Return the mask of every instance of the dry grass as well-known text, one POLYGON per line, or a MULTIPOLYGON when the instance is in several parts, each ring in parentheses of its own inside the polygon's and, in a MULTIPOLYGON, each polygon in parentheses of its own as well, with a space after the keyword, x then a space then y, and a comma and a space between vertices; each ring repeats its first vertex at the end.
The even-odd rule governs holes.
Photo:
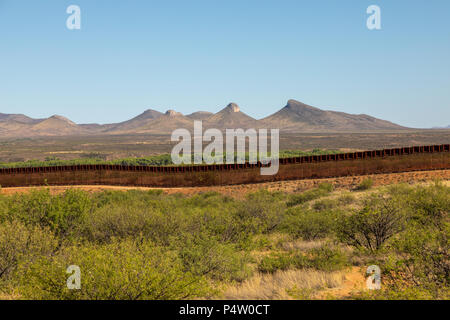
POLYGON ((259 273, 237 286, 230 287, 226 290, 221 298, 243 300, 247 299, 252 300, 268 300, 293 299, 297 298, 295 292, 308 292, 311 297, 320 290, 341 287, 345 279, 345 272, 337 272, 329 273, 313 270, 303 270, 298 270, 278 271, 273 274, 263 274, 259 273))
POLYGON ((14 293, 7 294, 7 293, 0 292, 0 300, 18 300, 22 297, 18 294, 14 293))
POLYGON ((284 250, 285 251, 297 251, 304 252, 313 249, 319 248, 323 246, 326 242, 325 240, 305 241, 299 239, 299 240, 294 241, 284 242, 280 244, 280 249, 284 250))

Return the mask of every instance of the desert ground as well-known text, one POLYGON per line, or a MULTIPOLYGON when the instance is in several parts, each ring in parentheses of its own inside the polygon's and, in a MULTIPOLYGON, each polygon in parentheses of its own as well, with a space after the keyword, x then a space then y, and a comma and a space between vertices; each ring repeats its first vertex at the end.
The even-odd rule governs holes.
MULTIPOLYGON (((222 281, 214 286, 217 293, 203 297, 209 299, 335 299, 353 299, 370 293, 366 286, 366 272, 369 256, 359 253, 349 246, 335 243, 326 238, 312 239, 291 237, 284 233, 276 232, 265 235, 255 235, 253 242, 265 241, 247 253, 253 262, 247 265, 254 270, 253 274, 240 281, 222 281), (314 253, 329 247, 351 258, 351 263, 344 266, 305 268, 287 268, 271 265, 269 270, 264 269, 264 261, 276 261, 282 257, 297 252, 307 252, 314 253)), ((389 194, 390 186, 408 185, 413 188, 420 187, 433 187, 436 181, 443 186, 450 187, 450 170, 427 171, 321 179, 313 179, 242 185, 193 188, 167 188, 159 189, 168 197, 180 194, 188 201, 198 196, 208 198, 212 191, 244 203, 263 189, 272 192, 279 192, 292 197, 323 189, 324 185, 332 186, 331 190, 316 199, 309 200, 297 209, 304 210, 315 210, 320 213, 324 204, 342 201, 351 201, 344 207, 348 210, 357 210, 361 204, 373 194, 389 194), (374 182, 370 189, 358 190, 358 186, 369 179, 374 182)), ((103 191, 125 191, 135 190, 142 191, 150 191, 156 188, 105 186, 56 186, 52 187, 43 187, 1 188, 3 202, 12 195, 37 197, 31 192, 49 190, 52 197, 65 196, 70 188, 86 191, 93 196, 103 191)), ((0 299, 20 299, 27 297, 12 289, 0 293, 0 299)))
MULTIPOLYGON (((143 157, 160 154, 170 153, 176 143, 170 141, 170 136, 166 135, 146 134, 134 134, 132 135, 115 135, 43 137, 25 138, 6 138, 0 139, 0 162, 17 162, 31 160, 43 160, 50 157, 62 159, 98 158, 109 160, 131 157, 143 157)), ((420 130, 396 132, 358 133, 280 133, 280 150, 300 150, 309 151, 315 149, 337 150, 344 151, 357 151, 422 145, 445 144, 450 141, 450 130, 420 130)))

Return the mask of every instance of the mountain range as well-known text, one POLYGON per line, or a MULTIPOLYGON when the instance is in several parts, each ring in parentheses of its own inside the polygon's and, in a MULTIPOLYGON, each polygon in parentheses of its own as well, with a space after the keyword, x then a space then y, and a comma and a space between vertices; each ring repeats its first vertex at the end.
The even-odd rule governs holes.
POLYGON ((34 119, 22 114, 6 114, 0 113, 0 136, 6 137, 80 135, 101 134, 169 134, 174 130, 180 128, 193 129, 193 120, 203 120, 203 128, 234 129, 240 128, 244 129, 253 128, 278 128, 282 132, 300 133, 305 132, 353 132, 376 131, 395 131, 409 129, 399 125, 363 114, 358 115, 324 110, 310 106, 295 100, 289 100, 284 108, 273 114, 260 120, 255 119, 241 111, 237 104, 231 103, 219 112, 214 114, 206 111, 200 111, 185 115, 170 109, 164 113, 150 109, 129 120, 118 123, 108 124, 77 124, 64 117, 57 115, 44 119, 34 119))

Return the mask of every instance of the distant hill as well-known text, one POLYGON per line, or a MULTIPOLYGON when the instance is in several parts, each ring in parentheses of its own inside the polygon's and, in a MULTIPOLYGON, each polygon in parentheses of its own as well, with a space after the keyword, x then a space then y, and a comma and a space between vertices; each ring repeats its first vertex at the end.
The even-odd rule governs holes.
POLYGON ((4 121, 0 121, 0 134, 2 137, 7 136, 21 136, 29 134, 29 132, 30 124, 25 124, 27 123, 20 122, 13 120, 6 120, 4 121))
POLYGON ((152 118, 148 118, 142 121, 137 121, 133 123, 133 127, 120 125, 120 126, 112 128, 108 133, 121 134, 125 133, 129 134, 138 133, 166 134, 169 134, 176 129, 181 128, 185 128, 189 130, 193 130, 193 120, 186 117, 180 113, 173 110, 168 110, 166 113, 158 115, 152 118))
POLYGON ((203 129, 212 128, 217 128, 221 130, 243 128, 241 129, 256 128, 278 128, 282 132, 343 132, 394 131, 408 129, 391 122, 362 114, 358 115, 324 110, 293 100, 289 100, 284 108, 265 118, 257 120, 244 113, 236 103, 231 103, 216 114, 204 111, 195 112, 186 116, 173 110, 169 110, 165 113, 150 109, 129 120, 118 123, 100 125, 95 123, 85 124, 77 124, 64 117, 55 115, 46 119, 34 119, 21 114, 8 114, 0 113, 0 135, 4 137, 19 136, 39 136, 109 134, 168 134, 179 128, 185 128, 192 131, 194 120, 203 120, 203 129))
POLYGON ((156 110, 148 109, 141 114, 129 120, 119 123, 110 125, 106 130, 109 132, 114 132, 129 131, 139 127, 143 126, 150 121, 158 118, 164 114, 156 110))
POLYGON ((12 115, 13 117, 2 117, 3 119, 0 123, 0 134, 3 136, 43 136, 66 135, 71 135, 88 134, 90 130, 87 130, 64 117, 56 115, 50 117, 46 119, 34 119, 20 115, 22 117, 15 117, 17 115, 12 115), (9 119, 18 119, 16 120, 7 120, 9 119))
POLYGON ((33 125, 29 128, 30 132, 35 135, 41 135, 45 136, 50 135, 74 135, 78 134, 87 133, 87 130, 78 125, 70 120, 62 116, 54 115, 33 125))
POLYGON ((187 117, 193 120, 205 120, 211 116, 213 115, 213 113, 205 111, 199 111, 190 114, 185 117, 187 117))
POLYGON ((224 129, 228 128, 232 129, 239 128, 257 128, 257 120, 240 111, 240 107, 234 103, 230 103, 223 109, 217 113, 212 115, 206 119, 203 125, 206 128, 213 128, 224 129))
POLYGON ((271 128, 279 128, 283 131, 294 132, 337 132, 344 131, 348 132, 353 131, 394 130, 405 129, 405 128, 391 122, 379 119, 363 114, 358 115, 332 111, 327 111, 314 107, 305 104, 295 100, 289 100, 286 106, 274 114, 259 121, 264 127, 271 128))
POLYGON ((15 121, 17 122, 30 124, 39 122, 42 119, 34 119, 29 117, 22 114, 8 114, 0 113, 0 122, 11 121, 15 121))

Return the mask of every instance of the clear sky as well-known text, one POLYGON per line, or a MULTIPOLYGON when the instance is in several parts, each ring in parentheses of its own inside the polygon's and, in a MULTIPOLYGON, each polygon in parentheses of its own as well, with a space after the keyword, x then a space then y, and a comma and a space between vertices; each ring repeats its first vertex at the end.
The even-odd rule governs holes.
POLYGON ((0 0, 0 113, 22 113, 35 117, 47 117, 54 114, 66 116, 78 123, 94 122, 105 123, 127 120, 149 108, 164 111, 171 108, 184 113, 202 110, 217 112, 230 102, 235 102, 249 115, 260 118, 279 110, 291 98, 322 108, 353 113, 364 113, 413 127, 445 126, 450 124, 450 0, 312 0, 308 1, 294 0, 191 0, 132 1, 84 0, 0 0), (81 7, 81 30, 67 30, 66 25, 66 9, 71 3, 81 7), (381 30, 368 30, 366 26, 366 8, 373 3, 381 7, 381 30))

